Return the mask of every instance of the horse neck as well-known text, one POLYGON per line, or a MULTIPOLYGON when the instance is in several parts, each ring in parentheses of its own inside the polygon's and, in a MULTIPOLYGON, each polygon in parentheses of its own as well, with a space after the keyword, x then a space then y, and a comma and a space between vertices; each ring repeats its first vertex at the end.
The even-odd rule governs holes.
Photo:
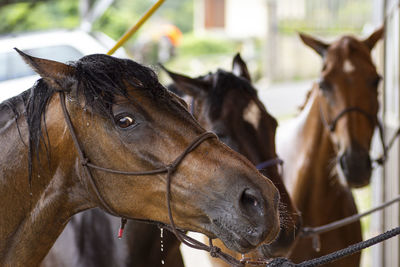
POLYGON ((28 144, 28 130, 25 117, 21 116, 18 121, 19 128, 21 132, 22 142, 12 115, 9 122, 4 125, 1 129, 0 141, 5 148, 0 155, 0 162, 1 176, 0 191, 1 205, 0 210, 3 218, 0 222, 0 239, 6 242, 0 242, 0 266, 35 266, 39 264, 53 244, 71 216, 79 211, 89 207, 82 205, 82 197, 85 193, 77 177, 76 162, 74 153, 63 149, 70 147, 71 142, 63 119, 59 117, 62 113, 59 104, 54 102, 54 96, 47 109, 46 122, 51 145, 51 162, 47 160, 46 153, 40 153, 40 162, 34 159, 31 186, 28 181, 28 147, 24 144, 28 144))
POLYGON ((297 146, 294 150, 296 154, 293 169, 291 170, 293 186, 292 193, 293 199, 298 209, 306 216, 305 212, 309 210, 309 206, 318 204, 325 205, 322 200, 332 193, 332 189, 339 185, 335 175, 331 175, 332 165, 332 160, 335 155, 334 149, 327 130, 322 122, 320 115, 320 109, 318 101, 318 88, 314 88, 303 110, 297 119, 297 131, 294 131, 297 146))

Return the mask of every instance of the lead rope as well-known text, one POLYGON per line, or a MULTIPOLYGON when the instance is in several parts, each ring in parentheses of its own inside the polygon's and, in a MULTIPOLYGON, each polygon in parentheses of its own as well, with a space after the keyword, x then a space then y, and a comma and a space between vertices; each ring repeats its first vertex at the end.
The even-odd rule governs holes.
POLYGON ((364 241, 348 246, 348 247, 314 259, 309 260, 296 264, 285 258, 278 258, 274 259, 266 264, 266 267, 311 267, 318 266, 324 264, 330 263, 345 257, 359 252, 364 249, 391 238, 400 234, 400 226, 384 233, 364 241))

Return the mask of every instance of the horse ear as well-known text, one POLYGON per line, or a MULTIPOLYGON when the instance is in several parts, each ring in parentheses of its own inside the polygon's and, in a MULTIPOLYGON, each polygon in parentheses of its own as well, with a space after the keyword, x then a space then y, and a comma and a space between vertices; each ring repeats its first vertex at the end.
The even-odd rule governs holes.
POLYGON ((240 53, 237 53, 233 60, 232 65, 232 71, 235 75, 243 78, 251 82, 251 77, 248 70, 246 63, 243 60, 240 55, 240 53))
POLYGON ((299 35, 304 44, 305 44, 313 49, 322 57, 324 57, 325 53, 329 46, 329 44, 327 44, 309 35, 303 33, 299 33, 299 35))
POLYGON ((55 61, 44 59, 39 58, 28 55, 16 48, 14 48, 28 65, 45 80, 47 84, 51 87, 55 88, 56 90, 63 91, 69 90, 72 82, 74 81, 73 78, 75 72, 75 68, 66 64, 55 61))
POLYGON ((175 73, 170 71, 163 66, 164 65, 159 64, 162 69, 166 72, 173 81, 175 85, 174 89, 179 92, 175 92, 177 93, 181 92, 181 93, 195 97, 205 92, 209 89, 211 85, 210 82, 197 78, 191 78, 187 76, 175 73))
POLYGON ((363 41, 364 44, 371 50, 372 50, 376 43, 383 37, 384 33, 384 26, 382 26, 374 32, 367 38, 363 41))

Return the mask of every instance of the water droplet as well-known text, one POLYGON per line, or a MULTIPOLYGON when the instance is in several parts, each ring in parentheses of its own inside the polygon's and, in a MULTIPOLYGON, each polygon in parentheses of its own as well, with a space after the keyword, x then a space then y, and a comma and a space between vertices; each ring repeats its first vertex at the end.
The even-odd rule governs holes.
POLYGON ((164 260, 161 260, 161 262, 164 266, 165 263, 164 260))
POLYGON ((86 124, 88 128, 90 125, 90 123, 88 122, 86 124))

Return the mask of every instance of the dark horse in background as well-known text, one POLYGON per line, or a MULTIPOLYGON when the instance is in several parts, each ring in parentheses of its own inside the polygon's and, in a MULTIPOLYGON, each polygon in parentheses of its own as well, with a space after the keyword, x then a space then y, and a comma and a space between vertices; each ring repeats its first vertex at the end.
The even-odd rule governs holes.
POLYGON ((209 236, 222 238, 227 246, 240 252, 247 252, 266 240, 272 242, 279 232, 279 194, 272 182, 261 175, 247 159, 227 147, 202 128, 187 111, 179 99, 160 85, 155 74, 149 69, 129 60, 119 59, 104 55, 90 55, 68 64, 32 57, 18 51, 24 59, 42 78, 31 89, 0 104, 0 215, 0 266, 38 266, 73 215, 87 209, 99 207, 119 217, 170 223, 167 201, 167 182, 172 196, 168 199, 176 226, 182 229, 201 232, 209 236), (121 171, 134 172, 162 169, 182 155, 186 155, 174 172, 138 175, 123 175, 93 168, 94 165, 121 171), (198 145, 187 154, 182 153, 192 144, 198 145))
MULTIPOLYGON (((189 100, 190 110, 194 116, 204 128, 217 134, 222 142, 248 158, 253 164, 258 166, 260 172, 271 179, 280 192, 282 205, 281 214, 281 230, 279 236, 273 243, 260 246, 258 250, 246 255, 254 259, 286 256, 294 244, 300 230, 301 222, 300 216, 294 206, 284 185, 278 169, 280 162, 275 150, 275 134, 278 122, 269 114, 257 95, 257 90, 251 85, 251 78, 246 65, 239 54, 234 57, 232 65, 232 72, 221 70, 199 77, 193 78, 165 70, 172 79, 174 83, 172 87, 182 96, 189 100)), ((212 260, 214 266, 230 266, 218 259, 212 260)), ((230 251, 231 255, 240 258, 240 254, 230 251)), ((223 247, 221 241, 214 241, 215 245, 223 247)))
MULTIPOLYGON (((357 210, 350 188, 362 187, 369 184, 372 169, 369 151, 372 137, 377 123, 378 101, 378 86, 380 79, 371 58, 371 51, 383 34, 383 28, 376 31, 363 41, 351 36, 345 36, 331 44, 327 44, 310 36, 301 34, 302 41, 317 52, 324 59, 319 83, 315 84, 309 94, 305 104, 299 115, 287 124, 278 129, 278 151, 285 161, 284 170, 284 179, 296 206, 301 213, 304 226, 313 227, 320 226, 356 214, 357 210)), ((327 254, 346 247, 362 240, 360 221, 320 235, 320 251, 313 249, 312 241, 310 237, 301 238, 292 251, 290 257, 296 263, 327 254)), ((327 265, 352 267, 360 265, 360 253, 358 253, 327 265)))
MULTIPOLYGON (((264 162, 270 162, 269 166, 265 166, 261 172, 272 180, 279 190, 284 208, 284 212, 281 232, 277 240, 270 245, 263 245, 256 256, 265 255, 269 257, 286 255, 294 241, 300 225, 299 217, 283 185, 276 162, 277 158, 275 151, 275 131, 278 123, 267 111, 258 98, 256 90, 251 86, 251 79, 246 65, 238 54, 233 61, 233 74, 222 70, 194 79, 167 71, 174 83, 170 88, 181 96, 193 99, 190 109, 195 117, 205 129, 215 132, 224 143, 244 155, 255 165, 264 162)), ((160 266, 178 267, 183 265, 182 257, 179 250, 180 242, 171 234, 165 231, 161 240, 159 228, 152 225, 135 222, 128 222, 124 236, 122 240, 112 239, 115 229, 118 225, 119 221, 111 216, 104 216, 101 211, 91 211, 73 217, 60 238, 52 249, 45 262, 53 258, 50 262, 65 266, 160 266), (101 229, 97 229, 92 226, 98 219, 99 228, 104 225, 101 229), (163 240, 163 252, 159 249, 163 240), (74 253, 79 256, 73 257, 74 253)), ((238 258, 239 254, 230 253, 238 258)), ((223 264, 217 260, 215 264, 223 264)))

